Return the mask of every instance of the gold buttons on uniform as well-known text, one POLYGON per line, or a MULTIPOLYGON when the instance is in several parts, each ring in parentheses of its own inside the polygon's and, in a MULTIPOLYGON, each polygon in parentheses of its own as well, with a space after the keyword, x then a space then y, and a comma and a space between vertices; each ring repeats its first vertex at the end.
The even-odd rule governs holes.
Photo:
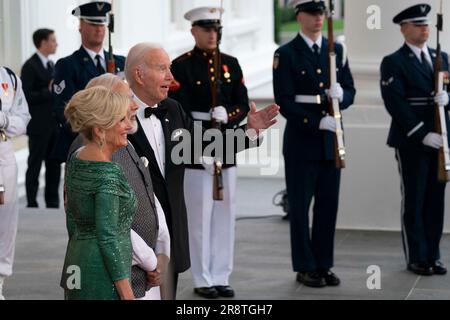
POLYGON ((305 125, 306 124, 309 122, 307 118, 305 118, 304 121, 305 125))
POLYGON ((201 85, 201 81, 197 81, 197 85, 201 85))
POLYGON ((215 81, 215 77, 213 77, 215 76, 211 77, 211 81, 215 81))
POLYGON ((326 115, 326 111, 322 111, 322 115, 326 115))
POLYGON ((317 69, 316 73, 317 71, 317 74, 320 74, 318 75, 322 74, 322 70, 321 69, 317 69))
POLYGON ((319 84, 320 88, 323 88, 324 87, 324 83, 322 82, 319 84))
POLYGON ((212 73, 214 73, 215 69, 213 68, 211 68, 210 71, 212 73))
POLYGON ((237 107, 236 112, 240 113, 240 109, 238 108, 237 107))
POLYGON ((210 64, 213 64, 214 62, 211 58, 209 61, 210 64))
POLYGON ((302 71, 301 74, 304 75, 306 74, 306 71, 302 71))

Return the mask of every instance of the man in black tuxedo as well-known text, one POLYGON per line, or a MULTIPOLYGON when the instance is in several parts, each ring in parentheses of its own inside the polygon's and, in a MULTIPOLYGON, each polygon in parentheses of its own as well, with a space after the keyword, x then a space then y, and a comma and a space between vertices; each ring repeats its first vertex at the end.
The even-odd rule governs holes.
MULTIPOLYGON (((171 140, 184 131, 193 134, 196 127, 192 119, 183 110, 182 106, 176 101, 168 98, 169 89, 174 79, 170 70, 171 62, 169 57, 163 48, 147 43, 142 43, 133 47, 128 54, 125 70, 127 80, 130 85, 139 108, 137 115, 139 124, 138 132, 129 138, 140 157, 146 157, 149 161, 149 169, 154 186, 155 194, 163 208, 171 237, 171 257, 165 285, 163 287, 163 297, 167 299, 175 299, 178 275, 190 268, 189 244, 186 208, 184 196, 184 181, 185 161, 178 165, 172 157, 172 151, 178 143, 171 140)), ((248 118, 248 125, 235 130, 255 129, 252 133, 258 133, 276 123, 275 118, 278 114, 279 106, 271 105, 257 112, 256 107, 253 103, 248 118)), ((252 136, 248 132, 245 147, 231 152, 235 152, 258 144, 256 135, 252 136)))
POLYGON ((26 188, 28 208, 37 208, 38 204, 36 199, 39 186, 39 178, 42 162, 45 161, 46 172, 45 179, 45 199, 47 208, 59 208, 59 200, 60 164, 51 157, 52 152, 57 136, 57 125, 53 110, 53 106, 54 102, 51 90, 54 76, 54 64, 48 57, 56 52, 57 43, 54 31, 47 29, 39 29, 33 35, 33 41, 38 51, 23 65, 21 76, 24 92, 29 105, 29 110, 32 118, 27 127, 27 133, 29 137, 29 148, 28 169, 26 175, 26 188))

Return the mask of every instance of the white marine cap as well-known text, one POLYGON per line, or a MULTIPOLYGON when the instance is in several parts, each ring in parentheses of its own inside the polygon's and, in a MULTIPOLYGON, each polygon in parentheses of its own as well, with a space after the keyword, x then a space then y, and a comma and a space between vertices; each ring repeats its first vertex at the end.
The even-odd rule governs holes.
POLYGON ((216 26, 220 26, 221 22, 221 17, 224 12, 224 9, 216 7, 198 7, 200 8, 195 8, 187 12, 184 16, 184 18, 192 23, 192 26, 211 27, 216 26))

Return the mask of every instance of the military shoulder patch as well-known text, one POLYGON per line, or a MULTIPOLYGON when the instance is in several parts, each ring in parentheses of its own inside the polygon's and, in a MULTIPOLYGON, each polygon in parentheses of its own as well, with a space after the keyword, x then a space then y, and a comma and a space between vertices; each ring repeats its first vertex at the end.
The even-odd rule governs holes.
POLYGON ((279 53, 275 53, 273 63, 273 68, 274 70, 278 69, 280 60, 280 56, 279 53))
POLYGON ((65 80, 64 80, 59 84, 54 84, 54 92, 58 95, 59 95, 64 91, 66 87, 65 80))
POLYGON ((382 86, 388 86, 394 82, 394 77, 389 78, 387 81, 383 81, 383 79, 381 82, 382 86))

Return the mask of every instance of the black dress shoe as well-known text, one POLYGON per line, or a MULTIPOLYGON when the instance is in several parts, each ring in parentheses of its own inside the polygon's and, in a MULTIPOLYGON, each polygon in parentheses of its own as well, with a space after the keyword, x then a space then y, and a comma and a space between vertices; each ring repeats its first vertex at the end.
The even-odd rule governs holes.
POLYGON ((217 291, 214 287, 202 287, 200 288, 194 288, 194 293, 195 293, 200 296, 207 299, 213 299, 218 298, 219 295, 217 291))
POLYGON ((47 204, 46 208, 47 207, 49 209, 59 209, 59 204, 47 204))
POLYGON ((445 275, 447 273, 447 269, 446 268, 442 262, 438 260, 432 263, 431 264, 432 269, 434 274, 439 275, 445 275))
POLYGON ((27 208, 39 208, 38 203, 28 203, 27 208))
POLYGON ((297 273, 297 281, 305 285, 305 286, 312 287, 316 288, 325 287, 327 284, 325 280, 319 273, 314 271, 315 272, 301 272, 297 273))
POLYGON ((324 278, 327 285, 328 286, 336 286, 340 285, 340 279, 336 276, 338 275, 334 274, 331 270, 322 270, 318 273, 324 278))
POLYGON ((433 270, 431 266, 429 264, 425 263, 412 263, 408 265, 408 270, 416 274, 425 276, 429 276, 433 275, 433 270))
POLYGON ((230 298, 235 296, 235 294, 234 289, 230 286, 215 286, 214 288, 216 289, 219 295, 219 296, 224 297, 230 298))

